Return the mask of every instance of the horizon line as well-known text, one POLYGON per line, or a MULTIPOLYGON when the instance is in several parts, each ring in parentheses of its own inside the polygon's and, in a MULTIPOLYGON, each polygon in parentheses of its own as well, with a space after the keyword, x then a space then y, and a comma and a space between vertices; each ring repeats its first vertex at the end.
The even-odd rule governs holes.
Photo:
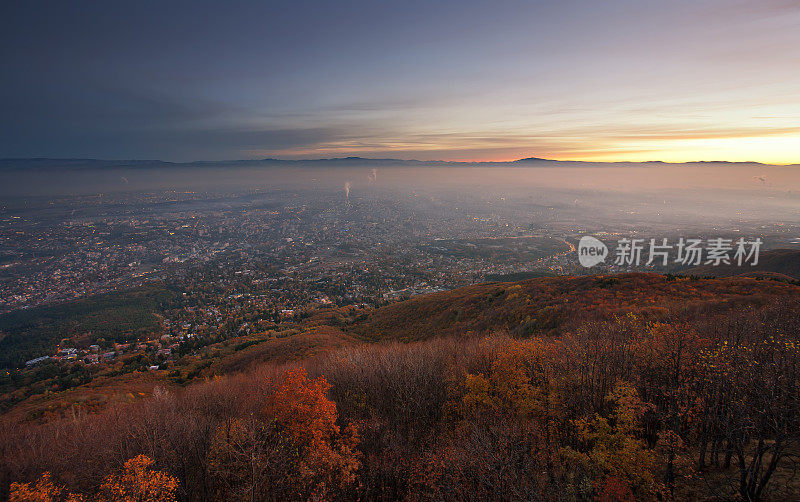
POLYGON ((173 161, 158 159, 116 158, 118 159, 85 157, 8 157, 0 158, 0 162, 25 161, 74 161, 110 162, 155 163, 185 165, 203 163, 234 163, 257 162, 299 162, 350 161, 386 161, 422 163, 473 164, 508 164, 526 162, 548 162, 598 164, 651 164, 655 163, 675 165, 688 164, 708 164, 712 163, 729 164, 755 164, 767 166, 777 166, 781 167, 800 166, 800 162, 784 164, 768 163, 758 161, 698 160, 676 162, 657 160, 636 161, 632 160, 584 160, 556 159, 536 157, 527 157, 510 160, 469 160, 459 159, 455 160, 441 159, 425 160, 388 157, 376 157, 347 156, 343 157, 301 158, 278 158, 274 157, 212 160, 197 159, 189 161, 173 161))

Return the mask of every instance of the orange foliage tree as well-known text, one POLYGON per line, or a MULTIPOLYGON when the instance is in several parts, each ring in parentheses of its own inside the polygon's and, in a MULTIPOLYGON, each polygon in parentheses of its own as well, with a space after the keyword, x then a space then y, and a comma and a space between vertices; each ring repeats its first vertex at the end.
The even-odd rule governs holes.
POLYGON ((81 502, 92 500, 99 502, 176 502, 176 494, 179 480, 163 472, 150 469, 154 461, 143 455, 139 455, 125 462, 122 473, 109 475, 104 481, 98 494, 92 498, 77 494, 69 493, 65 488, 54 483, 49 472, 45 472, 35 483, 11 483, 9 502, 81 502))
POLYGON ((139 455, 125 462, 123 470, 120 474, 111 475, 106 478, 100 488, 100 493, 98 500, 104 502, 172 502, 176 500, 176 493, 178 486, 178 480, 166 473, 150 469, 154 461, 143 455, 139 455))
POLYGON ((338 416, 335 403, 325 396, 330 386, 323 376, 310 381, 303 368, 285 372, 281 383, 273 396, 268 412, 273 416, 274 424, 303 449, 297 465, 301 477, 312 482, 315 492, 325 492, 331 487, 351 484, 354 480, 359 464, 356 448, 357 442, 357 431, 354 425, 349 425, 343 430, 336 424, 338 416))
POLYGON ((358 438, 355 426, 340 427, 337 423, 338 416, 335 403, 325 396, 330 386, 324 377, 309 379, 303 369, 292 369, 283 374, 267 406, 260 415, 249 420, 236 419, 218 430, 211 450, 210 467, 220 482, 224 497, 248 500, 302 500, 326 498, 354 484, 360 463, 357 448, 358 438))
POLYGON ((12 483, 10 487, 10 493, 9 498, 10 502, 59 502, 63 500, 72 501, 77 501, 81 499, 71 494, 65 493, 64 488, 53 483, 51 476, 49 472, 45 472, 41 476, 35 483, 12 483))

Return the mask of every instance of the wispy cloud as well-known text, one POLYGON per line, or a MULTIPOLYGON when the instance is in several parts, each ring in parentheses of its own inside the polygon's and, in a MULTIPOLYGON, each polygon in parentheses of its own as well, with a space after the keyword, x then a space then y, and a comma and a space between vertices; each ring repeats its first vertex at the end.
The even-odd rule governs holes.
POLYGON ((610 0, 603 2, 482 2, 466 0, 455 9, 447 2, 343 2, 304 10, 300 4, 241 3, 234 7, 200 4, 188 10, 171 3, 152 10, 135 3, 77 5, 54 1, 45 9, 23 1, 8 5, 0 19, 0 54, 4 62, 4 78, 0 80, 0 156, 140 157, 180 160, 262 157, 389 156, 430 159, 506 159, 531 156, 612 160, 751 159, 782 163, 800 162, 800 86, 800 4, 789 0, 704 0, 681 2, 610 0))

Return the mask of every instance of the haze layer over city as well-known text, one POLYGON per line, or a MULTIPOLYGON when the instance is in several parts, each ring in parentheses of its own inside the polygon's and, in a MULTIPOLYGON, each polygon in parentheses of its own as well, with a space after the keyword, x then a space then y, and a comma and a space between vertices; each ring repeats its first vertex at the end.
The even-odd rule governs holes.
MULTIPOLYGON (((602 234, 617 238, 736 237, 763 238, 767 249, 797 244, 800 209, 800 168, 749 164, 593 164, 529 160, 513 163, 471 164, 413 164, 390 160, 344 159, 312 162, 215 163, 178 165, 39 161, 7 161, 2 173, 5 195, 2 216, 4 243, 4 309, 78 296, 157 276, 177 262, 183 270, 237 258, 251 265, 257 253, 279 254, 282 260, 270 266, 305 268, 355 280, 353 272, 385 267, 385 275, 371 285, 370 300, 408 288, 423 291, 446 289, 484 280, 488 274, 504 274, 542 270, 559 273, 581 272, 576 256, 556 247, 550 260, 546 252, 517 256, 510 252, 501 258, 441 251, 440 240, 472 245, 489 239, 537 237, 568 247, 584 234, 602 234), (426 270, 413 277, 396 278, 425 263, 426 270), (395 256, 394 264, 386 264, 387 256, 395 256)), ((352 294, 352 304, 367 300, 366 296, 352 294)), ((353 283, 353 291, 365 286, 353 283)))

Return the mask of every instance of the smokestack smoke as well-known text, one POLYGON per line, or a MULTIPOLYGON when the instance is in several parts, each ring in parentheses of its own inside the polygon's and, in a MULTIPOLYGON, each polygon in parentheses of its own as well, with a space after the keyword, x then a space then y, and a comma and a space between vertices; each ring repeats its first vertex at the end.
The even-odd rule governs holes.
POLYGON ((349 182, 345 182, 344 187, 346 197, 349 201, 350 194, 351 184, 351 182, 347 181, 349 182))

